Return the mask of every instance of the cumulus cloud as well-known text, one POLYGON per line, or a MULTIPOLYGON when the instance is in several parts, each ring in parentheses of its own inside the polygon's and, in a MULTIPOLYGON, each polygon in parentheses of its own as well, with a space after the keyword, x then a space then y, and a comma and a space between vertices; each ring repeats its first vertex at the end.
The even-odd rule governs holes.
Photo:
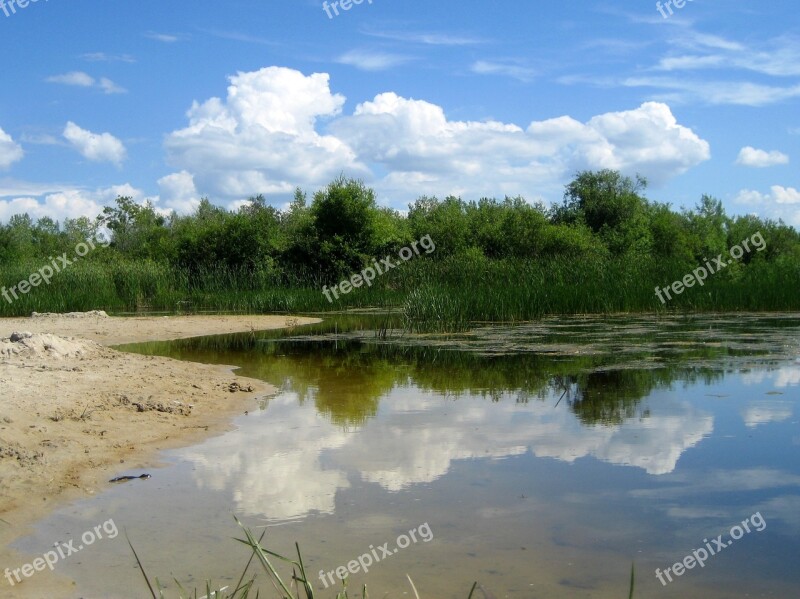
POLYGON ((7 222, 10 217, 16 214, 28 213, 34 220, 46 216, 58 220, 85 216, 93 219, 100 213, 105 205, 109 205, 119 196, 129 196, 137 200, 143 199, 143 192, 126 183, 93 190, 71 188, 51 189, 39 186, 18 185, 8 189, 0 189, 0 209, 0 222, 7 222), (28 191, 27 196, 18 193, 28 191))
POLYGON ((269 67, 253 72, 241 72, 231 78, 226 97, 194 102, 188 113, 189 124, 167 136, 165 147, 171 165, 192 175, 197 189, 216 198, 230 201, 258 193, 289 196, 296 186, 322 186, 341 173, 366 179, 382 199, 400 206, 419 194, 524 195, 532 200, 548 192, 555 199, 564 183, 579 169, 613 168, 632 175, 638 172, 658 185, 710 158, 709 143, 678 122, 667 104, 648 102, 632 110, 600 114, 583 123, 566 116, 521 125, 490 120, 462 121, 448 119, 442 107, 424 100, 403 97, 390 91, 358 104, 350 115, 341 114, 346 98, 331 91, 327 73, 304 74, 289 68, 269 67))
POLYGON ((531 123, 526 130, 516 125, 493 121, 469 122, 448 120, 442 108, 426 101, 403 98, 393 93, 383 93, 373 100, 358 105, 353 116, 340 119, 331 125, 331 129, 361 156, 378 163, 406 181, 418 179, 425 185, 457 180, 474 193, 530 193, 548 181, 562 183, 563 178, 582 168, 613 168, 632 174, 639 172, 658 184, 710 158, 709 145, 689 129, 679 125, 666 104, 646 103, 634 110, 599 115, 584 123, 567 116, 531 123))
POLYGON ((345 98, 330 91, 328 74, 318 73, 306 76, 295 70, 278 67, 268 67, 255 72, 239 73, 231 78, 226 100, 212 98, 202 103, 195 102, 187 114, 189 121, 188 127, 169 134, 165 142, 169 163, 192 174, 199 189, 215 196, 239 198, 256 193, 290 193, 298 185, 323 185, 343 171, 357 176, 369 174, 351 149, 336 137, 320 134, 314 129, 318 119, 334 117, 341 112, 345 98))
POLYGON ((24 153, 21 147, 0 127, 0 168, 7 168, 12 164, 22 158, 24 153))
POLYGON ((785 164, 789 164, 789 157, 785 154, 779 151, 767 151, 754 148, 750 146, 745 146, 740 151, 736 163, 743 166, 761 168, 785 164))
POLYGON ((128 90, 126 90, 109 79, 104 76, 98 80, 86 73, 81 71, 73 71, 64 74, 47 77, 45 80, 47 82, 80 87, 97 88, 108 94, 124 93, 128 90))
POLYGON ((766 194, 752 190, 742 190, 738 195, 736 199, 737 203, 760 204, 774 203, 781 204, 795 204, 800 203, 800 191, 794 188, 775 185, 770 188, 770 193, 766 194))
POLYGON ((778 204, 795 204, 800 203, 800 191, 794 188, 788 188, 776 185, 771 188, 772 194, 778 204))
POLYGON ((118 165, 126 158, 126 150, 121 141, 109 133, 97 134, 82 128, 69 120, 62 135, 78 152, 90 161, 101 162, 111 162, 118 165))
POLYGON ((160 178, 158 181, 160 192, 159 200, 167 208, 184 214, 193 212, 200 205, 200 199, 194 183, 194 177, 186 171, 182 171, 160 178))
POLYGON ((768 193, 763 193, 756 190, 745 189, 740 191, 734 198, 735 203, 752 208, 759 207, 759 213, 765 217, 782 219, 795 227, 800 227, 800 191, 794 188, 777 185, 773 185, 768 193))

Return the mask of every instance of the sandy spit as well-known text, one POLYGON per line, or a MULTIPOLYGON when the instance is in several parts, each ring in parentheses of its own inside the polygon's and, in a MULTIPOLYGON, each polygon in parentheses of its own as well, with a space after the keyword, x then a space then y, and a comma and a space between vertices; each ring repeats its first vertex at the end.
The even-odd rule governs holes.
MULTIPOLYGON (((113 350, 108 345, 279 328, 312 322, 316 319, 275 316, 188 316, 117 318, 95 313, 0 319, 0 568, 18 567, 36 557, 23 555, 7 547, 14 540, 28 533, 30 524, 64 502, 91 495, 106 487, 113 476, 153 471, 159 450, 188 445, 229 428, 231 417, 255 406, 255 401, 276 391, 264 382, 234 375, 231 368, 129 354, 113 350)), ((45 569, 11 588, 5 579, 0 580, 1 597, 71 597, 69 581, 45 569)))

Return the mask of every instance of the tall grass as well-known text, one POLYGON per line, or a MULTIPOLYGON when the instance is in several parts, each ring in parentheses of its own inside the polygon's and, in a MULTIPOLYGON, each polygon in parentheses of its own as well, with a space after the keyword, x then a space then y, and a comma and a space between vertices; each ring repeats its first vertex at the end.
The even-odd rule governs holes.
POLYGON ((542 262, 477 260, 472 262, 445 261, 424 265, 416 279, 419 285, 409 290, 403 305, 409 328, 417 330, 459 330, 476 321, 510 322, 535 319, 545 315, 666 311, 786 311, 800 309, 800 267, 789 262, 758 263, 742 269, 736 265, 708 278, 703 285, 690 288, 663 304, 655 294, 655 287, 665 288, 692 271, 685 263, 643 260, 569 260, 560 258, 542 262))
MULTIPOLYGON (((11 303, 0 297, 0 316, 18 316, 38 312, 58 312, 102 309, 114 313, 156 311, 301 312, 363 308, 402 309, 411 330, 460 330, 477 321, 507 322, 536 319, 544 315, 660 311, 787 311, 800 309, 800 267, 790 261, 758 262, 749 265, 733 264, 725 270, 709 276, 703 285, 687 289, 664 304, 655 296, 655 287, 667 287, 690 272, 693 266, 678 262, 633 259, 559 258, 544 260, 489 260, 475 255, 438 260, 414 259, 375 279, 373 286, 363 286, 330 302, 323 296, 320 284, 288 285, 270 272, 238 271, 222 267, 200 272, 190 272, 154 262, 78 262, 55 275, 49 285, 41 284, 11 303)), ((30 263, 4 268, 0 275, 0 287, 11 288, 42 266, 30 263)))

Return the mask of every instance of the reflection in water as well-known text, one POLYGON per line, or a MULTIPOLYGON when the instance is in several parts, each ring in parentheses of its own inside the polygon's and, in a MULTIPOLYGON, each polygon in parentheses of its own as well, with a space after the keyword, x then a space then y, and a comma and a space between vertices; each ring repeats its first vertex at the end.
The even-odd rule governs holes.
MULTIPOLYGON (((349 488, 348 472, 392 492, 417 484, 430 483, 447 474, 455 460, 508 457, 527 453, 571 463, 588 456, 613 464, 637 467, 654 476, 673 472, 682 454, 713 432, 714 415, 687 402, 673 387, 677 380, 682 388, 700 382, 708 386, 723 381, 722 358, 742 355, 737 348, 750 340, 750 335, 727 344, 708 343, 720 337, 701 324, 703 341, 691 342, 699 334, 689 325, 675 327, 655 351, 649 344, 655 332, 641 323, 632 323, 610 347, 611 351, 577 351, 564 341, 583 336, 583 343, 608 342, 608 328, 591 322, 538 333, 546 351, 486 356, 483 352, 455 351, 422 343, 381 343, 364 332, 363 319, 317 325, 316 335, 288 335, 285 331, 193 339, 167 344, 146 344, 146 351, 213 362, 225 350, 225 361, 242 365, 242 373, 278 384, 283 392, 269 401, 266 413, 241 425, 241 430, 182 454, 196 465, 197 484, 218 490, 230 488, 240 510, 274 519, 298 518, 312 512, 333 513, 337 490, 349 488), (666 364, 651 359, 668 346, 675 354, 666 364), (709 366, 708 359, 717 357, 717 367, 709 366)), ((743 417, 748 426, 785 420, 793 413, 788 403, 762 401, 744 408, 743 417)), ((744 381, 756 384, 771 376, 777 386, 796 384, 798 367, 767 367, 745 374, 744 381)), ((513 337, 520 346, 520 327, 495 334, 501 338, 513 337)), ((477 334, 479 349, 487 335, 477 334)))
POLYGON ((180 454, 195 464, 195 476, 200 488, 230 489, 239 511, 272 519, 296 518, 312 512, 332 513, 337 489, 348 488, 348 471, 389 491, 398 491, 418 483, 430 483, 447 474, 455 460, 504 458, 529 452, 538 457, 547 457, 569 462, 588 456, 619 465, 640 467, 650 474, 672 473, 681 454, 713 431, 713 416, 684 402, 667 396, 654 403, 647 416, 615 425, 585 426, 571 411, 553 408, 553 401, 519 404, 515 392, 500 396, 494 404, 478 398, 445 399, 407 384, 383 396, 379 415, 358 428, 344 431, 322 413, 306 405, 298 410, 295 393, 285 392, 273 399, 265 413, 243 422, 239 430, 180 454))
MULTIPOLYGON (((219 554, 232 534, 230 512, 269 527, 273 548, 286 548, 299 541, 314 568, 330 569, 405 529, 429 521, 436 538, 423 549, 405 552, 358 580, 384 592, 401 588, 409 571, 428 597, 462 597, 476 577, 499 597, 622 597, 631 561, 636 561, 638 596, 690 597, 795 596, 800 576, 787 557, 800 551, 800 470, 797 429, 799 318, 738 316, 697 318, 560 319, 514 327, 493 327, 458 336, 401 337, 388 344, 371 330, 369 319, 344 318, 302 329, 141 345, 135 350, 212 363, 240 365, 242 374, 273 382, 281 391, 236 422, 237 429, 193 447, 169 453, 176 464, 154 475, 151 485, 114 489, 88 502, 75 529, 85 529, 99 511, 154 541, 146 550, 152 563, 165 563, 159 575, 198 582, 191 574, 219 578, 239 569, 238 557, 219 554), (698 573, 665 590, 647 572, 676 560, 712 531, 722 531, 758 510, 769 526, 698 573), (188 534, 203 540, 180 552, 188 534)), ((94 568, 81 573, 77 561, 72 570, 86 596, 104 596, 94 568)), ((120 579, 128 576, 130 557, 126 547, 103 556, 120 579)), ((59 538, 46 530, 43 539, 59 538)))
MULTIPOLYGON (((264 414, 244 420, 239 430, 181 454, 196 465, 195 475, 200 488, 229 489, 239 511, 276 520, 298 518, 313 512, 333 514, 337 490, 349 488, 349 472, 388 491, 399 491, 415 484, 430 483, 447 474, 455 460, 502 458, 529 453, 570 463, 589 456, 614 464, 637 467, 654 476, 672 472, 683 452, 694 446, 713 431, 713 416, 669 391, 675 378, 686 384, 699 378, 708 384, 722 377, 722 373, 676 367, 646 370, 596 370, 607 366, 600 357, 588 356, 558 361, 534 354, 488 358, 469 353, 385 345, 370 345, 354 339, 336 342, 256 340, 251 336, 233 336, 225 340, 240 351, 234 361, 243 365, 243 373, 282 385, 282 393, 270 400, 264 414), (642 406, 642 399, 660 390, 658 398, 642 406)), ((222 341, 218 338, 178 344, 208 351, 202 344, 222 341)))
POLYGON ((332 424, 307 405, 297 410, 297 395, 286 393, 271 402, 268 410, 269 418, 259 418, 258 427, 248 422, 240 429, 209 441, 201 446, 182 451, 181 455, 195 465, 194 477, 200 489, 225 490, 231 492, 237 513, 266 516, 277 520, 298 518, 313 512, 332 514, 335 508, 335 494, 338 489, 349 488, 345 471, 323 468, 320 457, 323 453, 343 447, 348 441, 348 434, 332 424))

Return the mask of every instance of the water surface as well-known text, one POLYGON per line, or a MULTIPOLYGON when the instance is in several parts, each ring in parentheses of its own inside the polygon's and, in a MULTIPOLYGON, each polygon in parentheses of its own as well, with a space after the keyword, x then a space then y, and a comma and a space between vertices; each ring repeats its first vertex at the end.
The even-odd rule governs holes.
MULTIPOLYGON (((474 579, 496 597, 531 598, 582 597, 626 597, 632 561, 637 567, 637 597, 790 597, 800 595, 800 573, 794 564, 800 551, 800 436, 797 405, 800 394, 800 315, 715 315, 699 317, 558 318, 531 324, 484 327, 463 335, 403 336, 386 317, 340 317, 292 330, 137 345, 127 349, 205 362, 238 365, 241 374, 266 380, 281 390, 236 420, 236 429, 195 446, 165 453, 166 468, 151 470, 154 478, 113 487, 99 496, 63 508, 38 525, 36 534, 19 542, 18 547, 36 554, 109 518, 126 528, 151 574, 173 589, 172 576, 189 588, 211 577, 217 584, 234 584, 247 558, 232 514, 259 532, 266 529, 266 546, 288 554, 298 540, 310 572, 331 571, 386 543, 394 549, 398 536, 427 524, 432 540, 418 539, 351 578, 351 590, 366 582, 373 596, 413 596, 404 575, 410 574, 423 598, 465 598, 474 579), (655 568, 663 570, 757 512, 766 524, 665 586, 655 578, 655 568)), ((73 577, 83 598, 147 596, 122 536, 93 546, 59 565, 59 571, 73 577)), ((334 596, 317 577, 312 581, 322 597, 334 596)))

